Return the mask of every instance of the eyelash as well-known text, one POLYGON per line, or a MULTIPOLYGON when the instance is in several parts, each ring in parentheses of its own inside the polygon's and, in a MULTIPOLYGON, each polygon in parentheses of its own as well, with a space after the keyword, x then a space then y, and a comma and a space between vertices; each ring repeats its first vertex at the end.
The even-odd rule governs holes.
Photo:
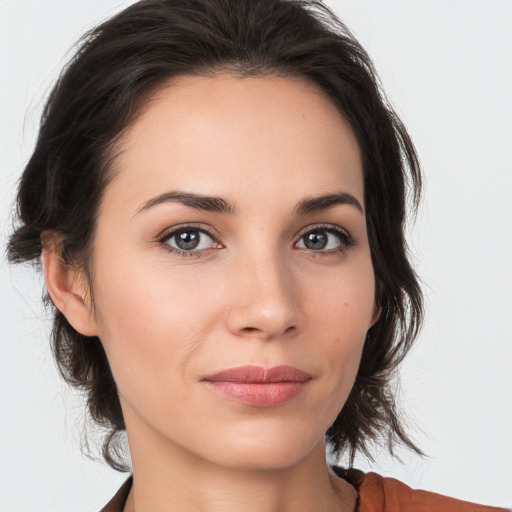
POLYGON ((184 225, 173 228, 171 231, 166 232, 158 238, 158 243, 166 249, 169 253, 174 254, 180 257, 201 257, 202 254, 209 249, 191 250, 182 250, 175 247, 171 247, 167 242, 180 233, 193 232, 198 232, 206 235, 212 239, 215 244, 221 246, 220 242, 218 242, 216 234, 210 229, 193 225, 184 225))
POLYGON ((312 227, 310 226, 305 230, 302 233, 299 237, 299 241, 304 239, 305 236, 311 233, 318 232, 324 232, 333 234, 339 239, 339 247, 335 248, 335 249, 315 251, 311 249, 301 248, 301 249, 309 252, 316 256, 318 255, 322 255, 326 256, 336 254, 344 254, 349 249, 355 245, 356 241, 348 231, 338 226, 330 224, 321 224, 312 227))
MULTIPOLYGON (((210 229, 193 225, 183 225, 174 228, 170 231, 167 231, 157 239, 158 243, 170 253, 174 254, 179 257, 194 257, 198 258, 211 249, 187 250, 182 250, 175 247, 171 247, 167 242, 181 233, 192 232, 198 232, 206 235, 212 239, 213 243, 219 246, 212 249, 222 248, 222 244, 218 241, 215 233, 210 229)), ((306 247, 298 249, 312 253, 314 256, 321 255, 325 255, 342 254, 355 245, 356 241, 346 230, 338 226, 329 224, 323 224, 321 225, 311 226, 302 232, 294 246, 308 234, 316 232, 324 232, 333 234, 338 238, 340 245, 335 249, 315 251, 306 247)))

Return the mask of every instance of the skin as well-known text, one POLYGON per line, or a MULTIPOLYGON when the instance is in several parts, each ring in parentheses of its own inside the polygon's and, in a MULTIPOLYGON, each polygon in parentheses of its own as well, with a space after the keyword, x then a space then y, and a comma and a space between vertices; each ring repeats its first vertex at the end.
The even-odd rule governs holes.
POLYGON ((46 282, 52 300, 79 332, 101 338, 118 387, 127 429, 134 474, 134 485, 125 510, 141 512, 188 511, 353 511, 357 492, 347 483, 330 475, 325 461, 324 434, 342 408, 355 379, 366 332, 377 319, 373 271, 366 230, 362 165, 359 148, 349 125, 315 86, 300 80, 272 76, 243 78, 221 74, 211 77, 181 77, 156 93, 121 140, 113 179, 106 188, 99 212, 91 262, 92 290, 88 290, 77 272, 62 267, 54 244, 49 243, 42 256, 46 282), (253 407, 211 391, 202 379, 221 370, 249 364, 267 367, 290 364, 312 376, 302 394, 278 407, 253 407), (156 202, 154 198, 175 191, 219 197, 231 205, 232 212, 203 211, 174 200, 156 202), (162 235, 182 225, 208 230, 213 237, 203 234, 199 250, 187 255, 171 252, 177 238, 162 240, 162 235), (361 206, 361 210, 352 202, 300 213, 296 208, 305 199, 339 193, 350 194, 361 206), (324 249, 306 247, 304 235, 315 229, 329 241, 324 249), (92 291, 94 307, 87 298, 92 291))

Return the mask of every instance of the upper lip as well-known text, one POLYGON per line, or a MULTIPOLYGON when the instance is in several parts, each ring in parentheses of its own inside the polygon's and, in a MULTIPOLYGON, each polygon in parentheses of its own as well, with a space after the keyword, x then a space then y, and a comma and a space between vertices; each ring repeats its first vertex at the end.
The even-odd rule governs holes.
POLYGON ((251 383, 266 383, 289 382, 304 382, 313 378, 309 374, 299 369, 290 366, 284 365, 268 368, 252 365, 246 365, 227 369, 206 377, 202 380, 213 382, 228 382, 251 383))

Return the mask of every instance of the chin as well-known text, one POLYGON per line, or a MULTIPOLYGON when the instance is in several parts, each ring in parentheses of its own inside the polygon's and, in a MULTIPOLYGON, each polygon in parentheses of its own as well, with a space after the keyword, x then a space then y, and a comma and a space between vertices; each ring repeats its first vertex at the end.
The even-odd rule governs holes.
POLYGON ((280 434, 270 429, 265 432, 257 432, 249 436, 233 436, 220 443, 215 443, 215 446, 209 445, 207 449, 209 453, 204 455, 213 462, 221 466, 238 470, 275 470, 288 468, 297 464, 302 460, 308 457, 315 448, 321 448, 323 455, 325 451, 323 435, 308 438, 292 433, 288 430, 280 434))

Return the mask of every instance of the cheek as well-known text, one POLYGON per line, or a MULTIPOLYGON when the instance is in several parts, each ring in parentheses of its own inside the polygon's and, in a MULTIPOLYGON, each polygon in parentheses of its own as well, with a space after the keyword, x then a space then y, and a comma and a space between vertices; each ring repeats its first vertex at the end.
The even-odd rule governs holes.
POLYGON ((165 386, 174 378, 173 390, 186 377, 189 364, 194 355, 203 349, 205 339, 213 327, 216 317, 215 288, 201 286, 200 275, 188 271, 177 273, 168 268, 151 264, 136 263, 138 258, 112 258, 116 265, 103 265, 95 276, 94 296, 101 339, 117 384, 121 392, 135 397, 142 391, 135 385, 144 381, 144 393, 149 396, 156 392, 159 378, 165 386))
MULTIPOLYGON (((95 274, 94 294, 100 322, 107 332, 113 330, 131 332, 135 325, 137 332, 160 332, 160 336, 180 335, 182 330, 188 330, 194 326, 187 321, 193 314, 197 319, 202 313, 207 321, 209 308, 215 303, 209 296, 209 288, 202 286, 203 280, 198 272, 194 272, 192 267, 177 272, 173 267, 162 263, 163 258, 152 258, 134 251, 132 253, 112 254, 107 257, 96 256, 103 263, 95 274)), ((143 336, 141 342, 148 338, 143 336)))
POLYGON ((348 395, 356 375, 367 331, 371 327, 375 310, 375 289, 373 269, 369 257, 361 260, 361 265, 337 271, 323 280, 316 279, 307 286, 310 298, 307 308, 309 339, 314 340, 322 340, 322 347, 319 353, 326 357, 330 370, 329 374, 333 377, 332 382, 333 387, 343 388, 343 394, 348 395))
POLYGON ((315 323, 318 329, 323 329, 331 332, 331 338, 339 340, 349 345, 353 343, 358 344, 361 336, 365 336, 367 330, 371 327, 375 309, 375 279, 369 255, 364 258, 356 258, 352 265, 335 269, 330 273, 312 275, 307 281, 302 294, 309 297, 306 304, 308 318, 315 323))

